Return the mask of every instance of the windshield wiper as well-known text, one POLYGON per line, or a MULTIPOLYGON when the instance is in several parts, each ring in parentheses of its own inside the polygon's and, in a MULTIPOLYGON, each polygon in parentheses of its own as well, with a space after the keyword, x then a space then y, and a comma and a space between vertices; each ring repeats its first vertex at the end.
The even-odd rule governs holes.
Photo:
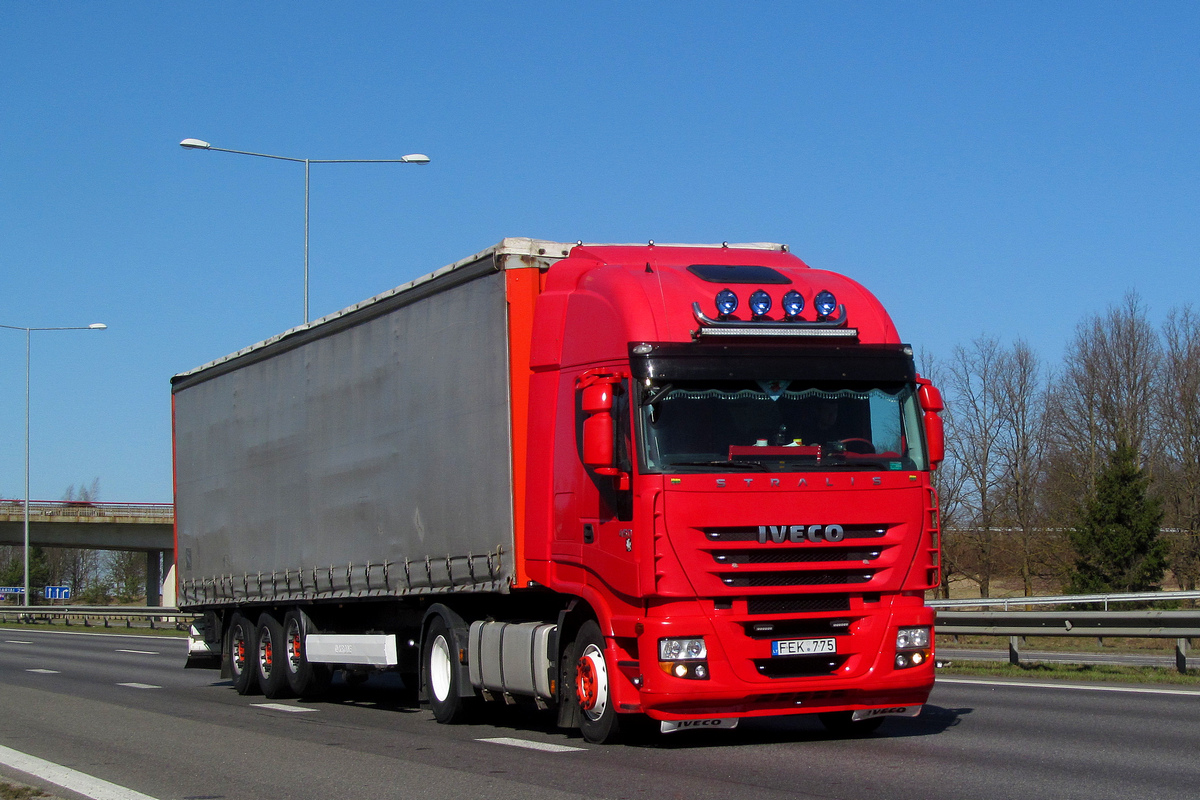
POLYGON ((689 466, 702 467, 706 466, 719 467, 728 467, 758 469, 766 472, 766 466, 760 462, 754 461, 744 461, 714 460, 712 461, 681 461, 669 462, 667 466, 689 466))

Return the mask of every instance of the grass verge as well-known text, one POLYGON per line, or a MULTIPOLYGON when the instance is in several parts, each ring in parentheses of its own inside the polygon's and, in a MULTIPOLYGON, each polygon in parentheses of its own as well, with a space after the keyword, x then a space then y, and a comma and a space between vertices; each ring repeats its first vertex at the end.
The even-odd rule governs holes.
POLYGON ((1020 679, 1106 682, 1117 683, 1177 685, 1200 689, 1200 674, 1195 673, 1181 674, 1173 669, 1150 667, 1116 665, 1023 663, 1015 666, 1006 662, 992 661, 955 661, 948 667, 938 668, 937 676, 980 677, 990 677, 1020 679))
POLYGON ((126 628, 123 624, 114 624, 108 628, 104 628, 102 624, 87 626, 77 623, 67 625, 60 623, 28 623, 0 622, 0 630, 15 631, 60 631, 102 633, 117 635, 147 635, 186 638, 187 630, 180 631, 171 626, 162 626, 151 629, 147 626, 126 628))
POLYGON ((0 800, 33 800, 36 798, 48 798, 52 797, 39 789, 29 786, 0 781, 0 800))

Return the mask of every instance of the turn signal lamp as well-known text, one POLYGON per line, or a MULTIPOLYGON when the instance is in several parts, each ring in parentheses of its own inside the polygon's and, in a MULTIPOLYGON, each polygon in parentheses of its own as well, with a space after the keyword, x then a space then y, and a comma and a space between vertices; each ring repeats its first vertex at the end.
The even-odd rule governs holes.
POLYGON ((792 319, 798 317, 803 310, 805 302, 803 297, 797 290, 790 290, 783 295, 781 303, 784 312, 788 319, 792 319))
POLYGON ((772 303, 771 297, 764 291, 760 289, 753 292, 749 299, 749 304, 751 311, 755 318, 760 318, 765 316, 770 310, 772 303))
POLYGON ((819 317, 824 318, 828 317, 833 314, 837 307, 837 302, 835 296, 827 290, 823 290, 816 295, 814 302, 814 306, 819 317))
POLYGON ((720 316, 726 317, 734 313, 738 306, 738 299, 736 294, 728 288, 721 290, 716 296, 716 307, 720 316))

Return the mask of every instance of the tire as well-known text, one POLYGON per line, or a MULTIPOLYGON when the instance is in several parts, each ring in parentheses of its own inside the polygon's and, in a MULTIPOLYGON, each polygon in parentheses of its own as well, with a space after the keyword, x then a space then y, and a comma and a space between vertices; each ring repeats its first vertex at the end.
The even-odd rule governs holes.
POLYGON ((826 730, 838 736, 851 737, 865 736, 877 730, 885 721, 885 717, 876 717, 866 720, 854 721, 852 717, 853 711, 819 712, 818 717, 826 730))
POLYGON ((608 666, 605 657, 605 642, 598 625, 594 620, 588 620, 581 627, 576 635, 573 651, 575 662, 573 680, 574 698, 580 709, 580 728, 583 738, 590 743, 601 744, 617 740, 619 730, 619 724, 611 692, 608 666))
POLYGON ((283 663, 285 676, 290 690, 296 695, 302 698, 311 698, 326 694, 331 682, 332 672, 326 664, 309 662, 306 655, 304 637, 314 630, 306 614, 299 609, 292 609, 286 614, 283 624, 284 658, 283 663))
POLYGON ((257 647, 255 626, 247 619, 239 613, 235 613, 231 619, 228 637, 228 660, 234 687, 240 695, 254 695, 260 692, 259 684, 254 664, 257 647))
POLYGON ((460 696, 460 671, 456 661, 457 643, 453 634, 440 616, 435 616, 426 634, 422 654, 422 684, 436 720, 442 724, 457 724, 465 721, 474 709, 476 698, 460 696))
POLYGON ((265 696, 271 700, 291 696, 286 673, 286 647, 283 627, 277 619, 269 613, 264 613, 259 618, 256 634, 255 665, 259 684, 265 696))

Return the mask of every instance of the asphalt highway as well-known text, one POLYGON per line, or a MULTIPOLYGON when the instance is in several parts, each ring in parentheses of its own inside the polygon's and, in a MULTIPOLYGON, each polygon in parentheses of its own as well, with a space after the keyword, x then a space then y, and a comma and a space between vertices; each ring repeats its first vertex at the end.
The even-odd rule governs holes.
POLYGON ((804 717, 749 720, 733 731, 706 731, 669 735, 652 747, 594 746, 556 729, 550 716, 526 707, 494 707, 477 725, 439 726, 395 677, 382 675, 354 688, 339 683, 327 701, 313 703, 240 696, 212 670, 183 670, 185 642, 179 639, 47 632, 18 628, 0 630, 0 776, 45 788, 65 798, 82 796, 14 766, 18 753, 116 786, 87 795, 100 800, 129 800, 135 792, 159 800, 375 800, 379 798, 653 798, 763 800, 782 797, 887 800, 891 798, 1194 798, 1200 796, 1200 692, 1183 689, 941 679, 920 718, 888 720, 874 735, 860 739, 838 739, 804 717))

